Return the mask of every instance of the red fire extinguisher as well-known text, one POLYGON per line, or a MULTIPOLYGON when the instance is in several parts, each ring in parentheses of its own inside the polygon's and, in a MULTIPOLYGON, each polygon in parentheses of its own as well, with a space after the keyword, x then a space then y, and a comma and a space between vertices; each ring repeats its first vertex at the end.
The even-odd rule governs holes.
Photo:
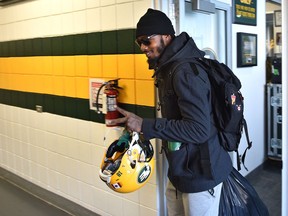
MULTIPOLYGON (((107 120, 115 119, 119 117, 119 113, 116 108, 117 104, 118 104, 117 99, 119 93, 118 89, 120 89, 122 88, 118 86, 118 80, 120 79, 116 79, 114 80, 110 80, 102 84, 98 91, 96 101, 96 108, 98 113, 101 113, 105 114, 105 122, 107 122, 107 120), (100 106, 99 101, 98 103, 100 93, 103 87, 105 87, 104 91, 102 95, 102 112, 100 110, 100 106)), ((105 125, 109 127, 116 126, 118 125, 108 125, 107 124, 105 125)))

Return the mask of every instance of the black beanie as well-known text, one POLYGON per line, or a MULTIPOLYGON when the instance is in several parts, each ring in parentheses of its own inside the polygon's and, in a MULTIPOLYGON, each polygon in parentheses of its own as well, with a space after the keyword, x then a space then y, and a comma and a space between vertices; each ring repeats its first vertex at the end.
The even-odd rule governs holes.
POLYGON ((137 24, 136 34, 136 38, 140 36, 146 35, 149 36, 154 34, 165 35, 174 35, 175 33, 171 20, 166 16, 166 14, 160 11, 149 8, 145 14, 141 17, 137 24))

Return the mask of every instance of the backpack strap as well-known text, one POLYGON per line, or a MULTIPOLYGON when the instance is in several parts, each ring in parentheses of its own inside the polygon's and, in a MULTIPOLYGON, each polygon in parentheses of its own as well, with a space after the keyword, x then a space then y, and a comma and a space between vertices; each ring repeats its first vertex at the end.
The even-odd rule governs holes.
MULTIPOLYGON (((248 145, 245 150, 242 156, 238 156, 240 157, 236 156, 239 158, 241 157, 241 161, 245 169, 248 171, 248 170, 244 163, 245 161, 246 154, 247 150, 251 148, 252 146, 252 140, 251 142, 249 136, 248 132, 248 128, 246 120, 245 121, 244 117, 242 121, 246 137, 247 145, 248 145)), ((239 170, 242 168, 239 169, 240 163, 239 161, 238 171, 239 170)), ((239 155, 239 153, 237 154, 239 155)))
POLYGON ((185 63, 189 63, 193 70, 197 75, 198 71, 198 70, 195 64, 200 65, 198 66, 202 66, 202 65, 198 60, 197 58, 188 58, 186 59, 185 59, 173 62, 171 65, 171 67, 169 75, 172 77, 173 77, 176 70, 180 65, 185 63))

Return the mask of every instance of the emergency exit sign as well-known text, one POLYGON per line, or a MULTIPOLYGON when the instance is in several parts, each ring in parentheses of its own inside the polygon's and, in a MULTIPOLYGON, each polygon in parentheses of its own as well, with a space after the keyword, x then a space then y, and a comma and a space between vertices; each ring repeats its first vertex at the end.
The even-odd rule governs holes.
POLYGON ((233 0, 233 5, 232 3, 233 11, 233 23, 237 24, 250 25, 256 26, 257 24, 257 0, 233 0))

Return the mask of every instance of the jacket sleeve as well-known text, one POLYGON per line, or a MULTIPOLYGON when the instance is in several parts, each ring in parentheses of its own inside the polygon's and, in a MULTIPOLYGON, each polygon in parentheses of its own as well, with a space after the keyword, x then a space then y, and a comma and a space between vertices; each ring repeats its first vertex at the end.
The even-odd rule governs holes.
POLYGON ((177 95, 177 101, 182 119, 173 119, 169 120, 165 118, 147 119, 143 119, 142 131, 146 139, 157 138, 169 141, 177 141, 185 143, 189 143, 198 144, 203 143, 209 139, 211 122, 210 117, 211 111, 210 84, 206 72, 202 68, 198 67, 198 72, 193 71, 188 63, 180 66, 175 72, 172 85, 176 95, 177 95))

